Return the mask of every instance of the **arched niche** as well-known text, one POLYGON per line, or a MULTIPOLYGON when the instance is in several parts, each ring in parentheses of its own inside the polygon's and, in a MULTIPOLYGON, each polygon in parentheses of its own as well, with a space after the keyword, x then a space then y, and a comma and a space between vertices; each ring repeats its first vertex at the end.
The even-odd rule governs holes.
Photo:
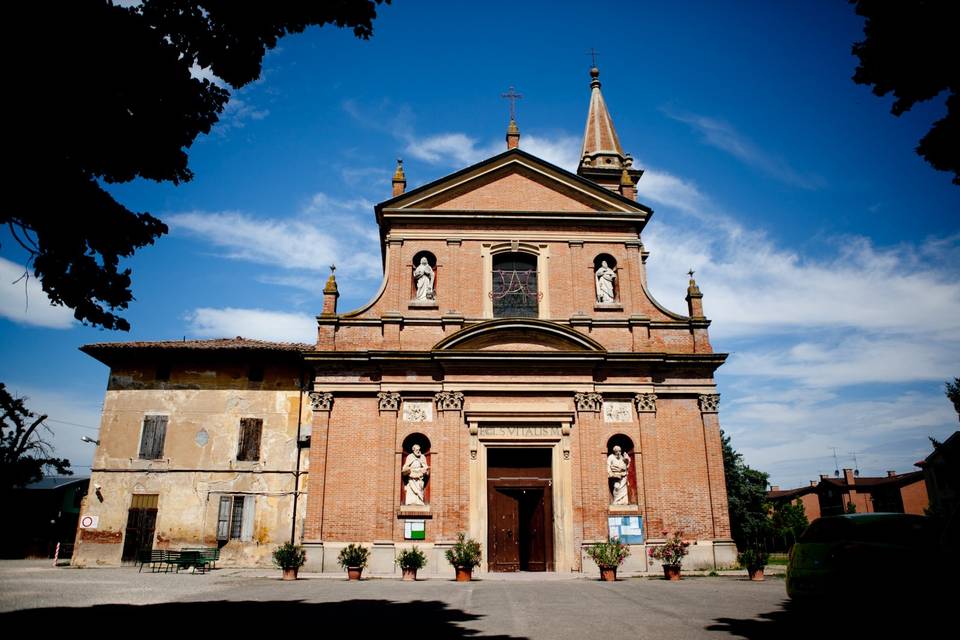
POLYGON ((593 263, 593 281, 595 300, 596 304, 618 304, 620 301, 620 281, 619 273, 617 269, 617 261, 615 257, 607 253, 602 253, 595 256, 593 263), (609 294, 610 299, 601 299, 601 290, 609 294), (609 290, 604 287, 602 283, 609 283, 609 290))
POLYGON ((411 266, 411 300, 420 303, 430 304, 436 300, 439 281, 438 263, 436 257, 431 251, 421 250, 414 254, 411 266), (422 260, 426 260, 426 266, 430 268, 425 273, 417 270, 422 266, 422 260), (426 276, 430 286, 424 279, 424 293, 421 294, 420 282, 426 276))
POLYGON ((634 444, 631 438, 623 434, 615 434, 607 440, 607 456, 605 460, 606 466, 605 470, 608 474, 608 489, 611 506, 638 505, 637 478, 637 471, 638 461, 635 454, 634 444), (609 477, 609 473, 611 465, 611 456, 614 456, 614 447, 620 447, 622 453, 626 455, 629 461, 626 478, 627 482, 627 501, 622 503, 614 503, 617 478, 609 477))
POLYGON ((418 446, 427 466, 426 474, 423 478, 423 506, 430 505, 430 487, 429 476, 432 465, 431 456, 431 444, 429 438, 421 433, 411 433, 403 440, 402 449, 400 495, 401 505, 408 506, 420 506, 416 499, 408 499, 411 475, 416 472, 419 463, 415 461, 413 454, 414 446, 418 446))

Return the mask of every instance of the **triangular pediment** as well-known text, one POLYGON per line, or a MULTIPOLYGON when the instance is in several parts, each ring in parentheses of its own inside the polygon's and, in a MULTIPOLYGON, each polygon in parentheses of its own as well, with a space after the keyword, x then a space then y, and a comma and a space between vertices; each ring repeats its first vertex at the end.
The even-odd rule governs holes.
POLYGON ((400 210, 547 212, 582 212, 599 211, 621 213, 648 213, 650 209, 619 194, 544 161, 518 149, 513 149, 378 205, 378 209, 400 210))
POLYGON ((445 351, 493 351, 497 352, 510 351, 602 352, 606 350, 593 339, 567 327, 551 322, 533 319, 518 318, 514 319, 508 318, 482 322, 463 329, 443 339, 434 346, 434 350, 445 351))

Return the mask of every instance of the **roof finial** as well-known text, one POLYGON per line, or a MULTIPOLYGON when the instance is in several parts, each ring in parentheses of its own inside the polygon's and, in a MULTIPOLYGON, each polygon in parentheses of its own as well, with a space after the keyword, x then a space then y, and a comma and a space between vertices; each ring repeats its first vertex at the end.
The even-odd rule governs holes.
POLYGON ((688 273, 689 276, 691 280, 693 280, 695 271, 691 268, 688 273))
POLYGON ((400 158, 397 159, 397 166, 392 179, 393 193, 393 197, 396 197, 404 193, 407 182, 406 181, 405 173, 403 169, 403 160, 400 158))
POLYGON ((599 54, 592 47, 588 53, 592 59, 592 65, 590 70, 591 80, 591 88, 600 88, 599 73, 600 73, 597 64, 597 58, 599 54))
POLYGON ((510 119, 506 135, 507 146, 508 150, 517 148, 519 145, 520 132, 516 122, 516 101, 523 98, 522 94, 517 93, 513 85, 511 85, 506 93, 501 94, 501 97, 510 100, 510 119))

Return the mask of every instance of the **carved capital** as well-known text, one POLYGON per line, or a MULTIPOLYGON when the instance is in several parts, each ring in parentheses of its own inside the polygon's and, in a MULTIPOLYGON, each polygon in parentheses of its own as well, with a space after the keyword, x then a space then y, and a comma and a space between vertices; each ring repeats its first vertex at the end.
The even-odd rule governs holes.
POLYGON ((400 394, 397 392, 379 392, 377 395, 379 402, 379 411, 399 411, 401 400, 400 394))
POLYGON ((719 409, 720 394, 701 394, 699 397, 699 403, 701 412, 706 413, 717 413, 719 409))
POLYGON ((315 391, 309 393, 310 404, 313 411, 324 411, 328 412, 332 410, 333 398, 333 394, 329 392, 319 392, 315 391))
POLYGON ((602 410, 603 399, 601 394, 596 392, 581 392, 575 394, 574 399, 577 412, 598 412, 602 410))
POLYGON ((655 393, 639 393, 635 395, 634 400, 636 407, 638 413, 645 413, 656 412, 656 403, 657 397, 655 393))
POLYGON ((435 394, 435 399, 439 410, 444 411, 450 410, 453 411, 458 411, 462 410, 464 396, 462 392, 456 391, 442 391, 435 394))

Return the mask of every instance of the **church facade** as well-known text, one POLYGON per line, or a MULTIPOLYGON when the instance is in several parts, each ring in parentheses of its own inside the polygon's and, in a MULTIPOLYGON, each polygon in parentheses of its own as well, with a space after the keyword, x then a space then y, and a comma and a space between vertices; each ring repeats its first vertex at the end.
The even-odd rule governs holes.
POLYGON ((79 530, 75 563, 115 563, 147 545, 173 548, 218 544, 227 563, 264 563, 274 545, 293 538, 308 547, 308 570, 337 571, 336 554, 350 542, 370 546, 373 573, 392 573, 397 550, 415 544, 428 551, 428 572, 447 572, 443 553, 462 531, 483 544, 481 571, 579 571, 593 568, 583 549, 614 534, 633 548, 626 569, 649 571, 646 548, 677 529, 693 542, 687 567, 720 567, 735 562, 727 509, 714 372, 726 358, 711 349, 700 291, 690 275, 687 314, 668 311, 648 292, 642 232, 653 211, 636 200, 636 182, 643 174, 622 151, 594 69, 580 167, 571 173, 519 149, 520 132, 511 118, 505 152, 408 192, 401 163, 393 178, 393 197, 376 206, 384 268, 383 282, 371 301, 357 310, 340 311, 335 274, 326 283, 316 345, 287 345, 240 339, 87 345, 83 350, 112 367, 91 486, 99 487, 83 507, 98 526, 79 530))

